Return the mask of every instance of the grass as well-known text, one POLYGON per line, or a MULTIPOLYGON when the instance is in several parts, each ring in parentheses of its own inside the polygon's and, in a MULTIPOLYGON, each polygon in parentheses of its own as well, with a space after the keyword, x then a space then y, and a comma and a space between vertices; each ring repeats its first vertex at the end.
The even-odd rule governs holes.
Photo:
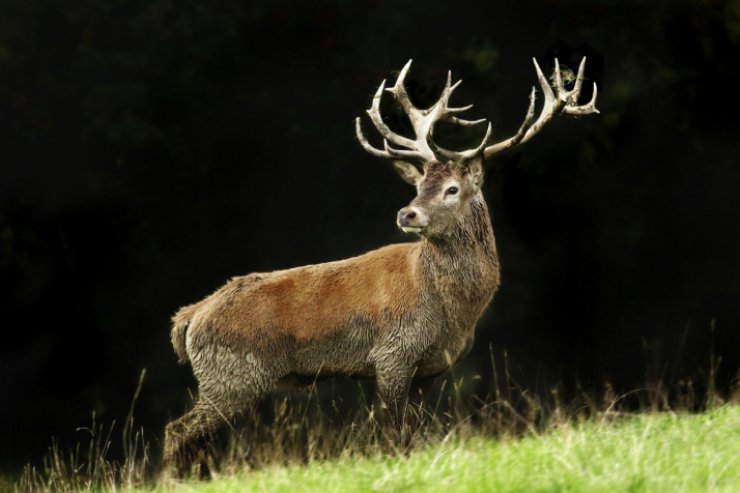
POLYGON ((43 465, 28 465, 21 476, 13 479, 0 477, 0 492, 63 492, 100 491, 139 493, 312 492, 535 492, 740 492, 740 393, 737 388, 724 398, 713 389, 700 399, 688 383, 672 393, 659 386, 642 389, 617 397, 608 385, 599 400, 586 395, 565 405, 554 388, 549 400, 543 400, 512 384, 506 371, 506 385, 476 405, 463 401, 462 380, 443 380, 437 401, 423 411, 421 427, 414 433, 411 452, 390 451, 382 439, 374 409, 359 409, 336 422, 326 418, 316 386, 302 399, 273 400, 273 419, 247 419, 244 427, 216 438, 207 456, 212 477, 210 481, 177 481, 159 476, 158 445, 146 441, 144 430, 134 428, 134 406, 144 379, 143 371, 131 407, 121 432, 94 423, 84 430, 89 440, 68 451, 52 444, 43 465), (112 434, 121 433, 122 460, 111 460, 112 434))
POLYGON ((133 491, 212 493, 243 492, 405 492, 525 492, 529 493, 562 492, 740 492, 740 405, 725 405, 702 414, 650 413, 620 418, 615 422, 594 419, 554 426, 544 433, 515 438, 460 437, 453 432, 440 443, 427 446, 408 455, 345 456, 335 460, 311 462, 305 465, 271 466, 255 471, 218 476, 207 482, 171 482, 133 491))

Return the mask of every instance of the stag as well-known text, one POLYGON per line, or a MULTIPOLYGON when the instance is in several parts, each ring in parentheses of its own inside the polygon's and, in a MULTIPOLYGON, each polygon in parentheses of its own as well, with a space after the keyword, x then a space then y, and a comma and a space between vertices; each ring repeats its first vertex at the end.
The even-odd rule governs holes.
POLYGON ((274 388, 338 375, 375 378, 387 429, 392 436, 400 436, 404 427, 409 389, 426 379, 447 372, 473 345, 475 325, 500 286, 499 260, 487 206, 481 192, 485 160, 502 151, 529 140, 558 115, 584 115, 596 113, 596 84, 589 104, 577 104, 584 80, 585 57, 571 89, 566 88, 557 59, 551 84, 534 61, 544 103, 535 119, 536 88, 532 88, 526 117, 514 136, 490 146, 491 124, 479 146, 459 152, 440 147, 432 138, 436 122, 448 122, 463 126, 478 125, 486 120, 466 120, 455 116, 473 106, 449 107, 449 99, 461 81, 451 85, 451 73, 438 101, 426 110, 414 106, 403 83, 412 62, 405 64, 392 88, 381 83, 366 113, 384 140, 381 149, 370 144, 362 132, 360 117, 356 119, 356 135, 364 150, 375 156, 389 159, 403 180, 416 187, 417 196, 397 213, 396 223, 404 232, 419 235, 420 241, 389 245, 346 260, 236 277, 202 301, 182 308, 173 316, 172 343, 181 363, 190 362, 200 390, 192 409, 166 426, 164 460, 182 470, 193 445, 247 410, 274 388), (380 114, 381 97, 388 91, 408 116, 415 138, 406 137, 390 129, 380 114))

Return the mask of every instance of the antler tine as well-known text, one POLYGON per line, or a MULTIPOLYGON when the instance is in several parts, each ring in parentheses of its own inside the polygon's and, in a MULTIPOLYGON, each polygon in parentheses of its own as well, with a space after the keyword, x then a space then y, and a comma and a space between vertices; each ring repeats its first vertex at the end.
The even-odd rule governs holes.
POLYGON ((585 55, 580 62, 578 71, 576 79, 573 90, 571 92, 571 102, 575 104, 580 96, 581 91, 584 78, 585 67, 586 59, 585 55))
POLYGON ((449 116, 451 117, 445 118, 445 121, 462 126, 471 126, 479 124, 487 121, 485 118, 476 120, 467 120, 459 118, 453 116, 449 116))
POLYGON ((542 91, 545 98, 545 107, 552 104, 555 99, 555 95, 549 83, 543 73, 540 67, 535 58, 532 58, 535 67, 539 83, 542 91))
POLYGON ((441 147, 437 145, 430 139, 430 143, 435 153, 436 153, 443 157, 460 162, 470 159, 481 153, 488 142, 492 133, 492 127, 490 121, 487 126, 486 133, 480 144, 475 148, 470 149, 463 151, 452 151, 441 147))
POLYGON ((576 106, 566 105, 563 112, 567 114, 577 116, 581 116, 590 114, 595 113, 597 114, 601 112, 595 106, 598 93, 598 89, 596 84, 594 81, 593 85, 592 98, 586 105, 576 106))
POLYGON ((566 114, 578 116, 594 113, 599 113, 599 110, 595 106, 598 91, 596 83, 593 84, 593 89, 592 98, 590 102, 584 105, 577 106, 576 104, 580 96, 581 91, 584 79, 586 57, 584 56, 579 64, 579 68, 573 90, 567 93, 567 103, 563 110, 566 114))
POLYGON ((398 149, 394 148, 389 145, 387 140, 384 140, 384 150, 388 153, 390 157, 397 158, 403 158, 405 159, 422 157, 418 151, 414 150, 410 150, 398 149))
POLYGON ((360 117, 356 117, 355 121, 356 135, 360 143, 365 150, 369 153, 377 157, 381 157, 390 158, 392 157, 385 151, 376 148, 372 146, 364 135, 361 128, 361 121, 360 117))
POLYGON ((562 113, 576 116, 580 116, 599 112, 595 106, 597 94, 597 88, 595 82, 592 99, 589 103, 582 105, 576 105, 580 94, 584 78, 586 56, 581 61, 573 89, 569 91, 565 88, 558 58, 555 59, 555 65, 554 80, 552 85, 548 82, 534 57, 533 60, 539 84, 544 96, 544 103, 539 116, 534 120, 534 112, 535 90, 530 94, 530 103, 527 117, 515 136, 501 142, 485 148, 484 153, 485 157, 489 157, 515 145, 526 142, 539 132, 549 122, 562 113))
POLYGON ((384 122, 380 113, 380 103, 383 91, 385 87, 385 80, 383 80, 380 85, 373 98, 371 108, 367 112, 373 123, 382 136, 397 145, 412 148, 415 146, 415 141, 402 136, 392 131, 384 122))
MULTIPOLYGON (((555 59, 555 86, 558 91, 559 92, 563 90, 564 88, 563 83, 562 76, 558 59, 556 57, 555 59)), ((535 62, 536 64, 536 59, 535 62)))
POLYGON ((488 122, 486 133, 484 137, 481 142, 477 148, 464 151, 460 153, 463 158, 468 159, 478 155, 481 153, 488 142, 492 134, 492 126, 490 122, 488 122))
POLYGON ((405 78, 410 68, 412 62, 412 58, 408 61, 399 73, 398 77, 393 87, 384 89, 393 94, 395 98, 410 118, 412 114, 417 114, 421 112, 411 101, 405 87, 405 78))
POLYGON ((450 113, 457 113, 465 111, 473 107, 472 104, 462 107, 456 108, 452 108, 448 106, 450 96, 454 91, 462 82, 462 80, 458 80, 453 86, 451 83, 451 71, 448 71, 447 80, 445 87, 440 97, 433 107, 433 109, 441 108, 445 114, 445 116, 450 113))
POLYGON ((450 97, 452 93, 463 81, 459 79, 453 86, 451 83, 451 71, 448 71, 447 83, 443 92, 435 106, 436 107, 441 105, 441 109, 443 110, 443 114, 439 119, 445 121, 463 126, 472 126, 486 121, 486 119, 470 120, 459 118, 453 115, 455 113, 460 113, 470 109, 475 105, 471 104, 461 107, 454 107, 452 108, 447 106, 450 97))

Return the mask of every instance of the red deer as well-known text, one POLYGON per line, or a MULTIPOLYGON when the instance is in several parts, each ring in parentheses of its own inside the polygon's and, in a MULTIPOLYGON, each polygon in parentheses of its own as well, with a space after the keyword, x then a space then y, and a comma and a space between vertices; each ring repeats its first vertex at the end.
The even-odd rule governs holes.
POLYGON ((417 196, 397 214, 397 224, 404 232, 418 234, 420 241, 389 245, 346 260, 236 277, 202 301, 182 308, 173 316, 172 343, 181 363, 189 361, 200 388, 193 409, 166 426, 164 462, 180 467, 186 450, 256 403, 276 386, 335 375, 375 378, 389 433, 394 436, 402 430, 410 386, 418 380, 445 372, 472 347, 475 326, 500 285, 499 262, 490 217, 480 188, 484 177, 484 160, 503 150, 527 141, 559 114, 584 115, 595 113, 596 85, 590 103, 577 105, 584 79, 585 57, 570 91, 564 85, 557 59, 551 84, 534 61, 544 104, 535 119, 535 87, 531 91, 527 116, 514 136, 490 146, 491 124, 479 146, 460 152, 442 148, 432 140, 434 124, 441 121, 467 126, 485 122, 464 120, 455 115, 472 107, 449 107, 449 99, 459 82, 451 86, 451 74, 438 101, 428 109, 417 108, 411 101, 403 82, 412 61, 402 69, 393 88, 381 83, 367 113, 384 140, 382 148, 373 147, 362 133, 360 119, 356 119, 357 139, 371 155, 390 159, 400 176, 417 189, 417 196), (409 117, 415 136, 410 139, 391 130, 380 115, 380 100, 388 91, 409 117))

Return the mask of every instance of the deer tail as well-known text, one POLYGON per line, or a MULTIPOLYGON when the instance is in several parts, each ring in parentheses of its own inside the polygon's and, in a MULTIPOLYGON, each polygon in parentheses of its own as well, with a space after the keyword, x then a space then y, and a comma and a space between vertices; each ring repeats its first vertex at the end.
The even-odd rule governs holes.
POLYGON ((179 310, 173 315, 172 320, 171 341, 178 358, 179 364, 184 364, 189 361, 186 348, 186 339, 187 331, 190 325, 193 316, 197 308, 197 304, 184 307, 179 310))

